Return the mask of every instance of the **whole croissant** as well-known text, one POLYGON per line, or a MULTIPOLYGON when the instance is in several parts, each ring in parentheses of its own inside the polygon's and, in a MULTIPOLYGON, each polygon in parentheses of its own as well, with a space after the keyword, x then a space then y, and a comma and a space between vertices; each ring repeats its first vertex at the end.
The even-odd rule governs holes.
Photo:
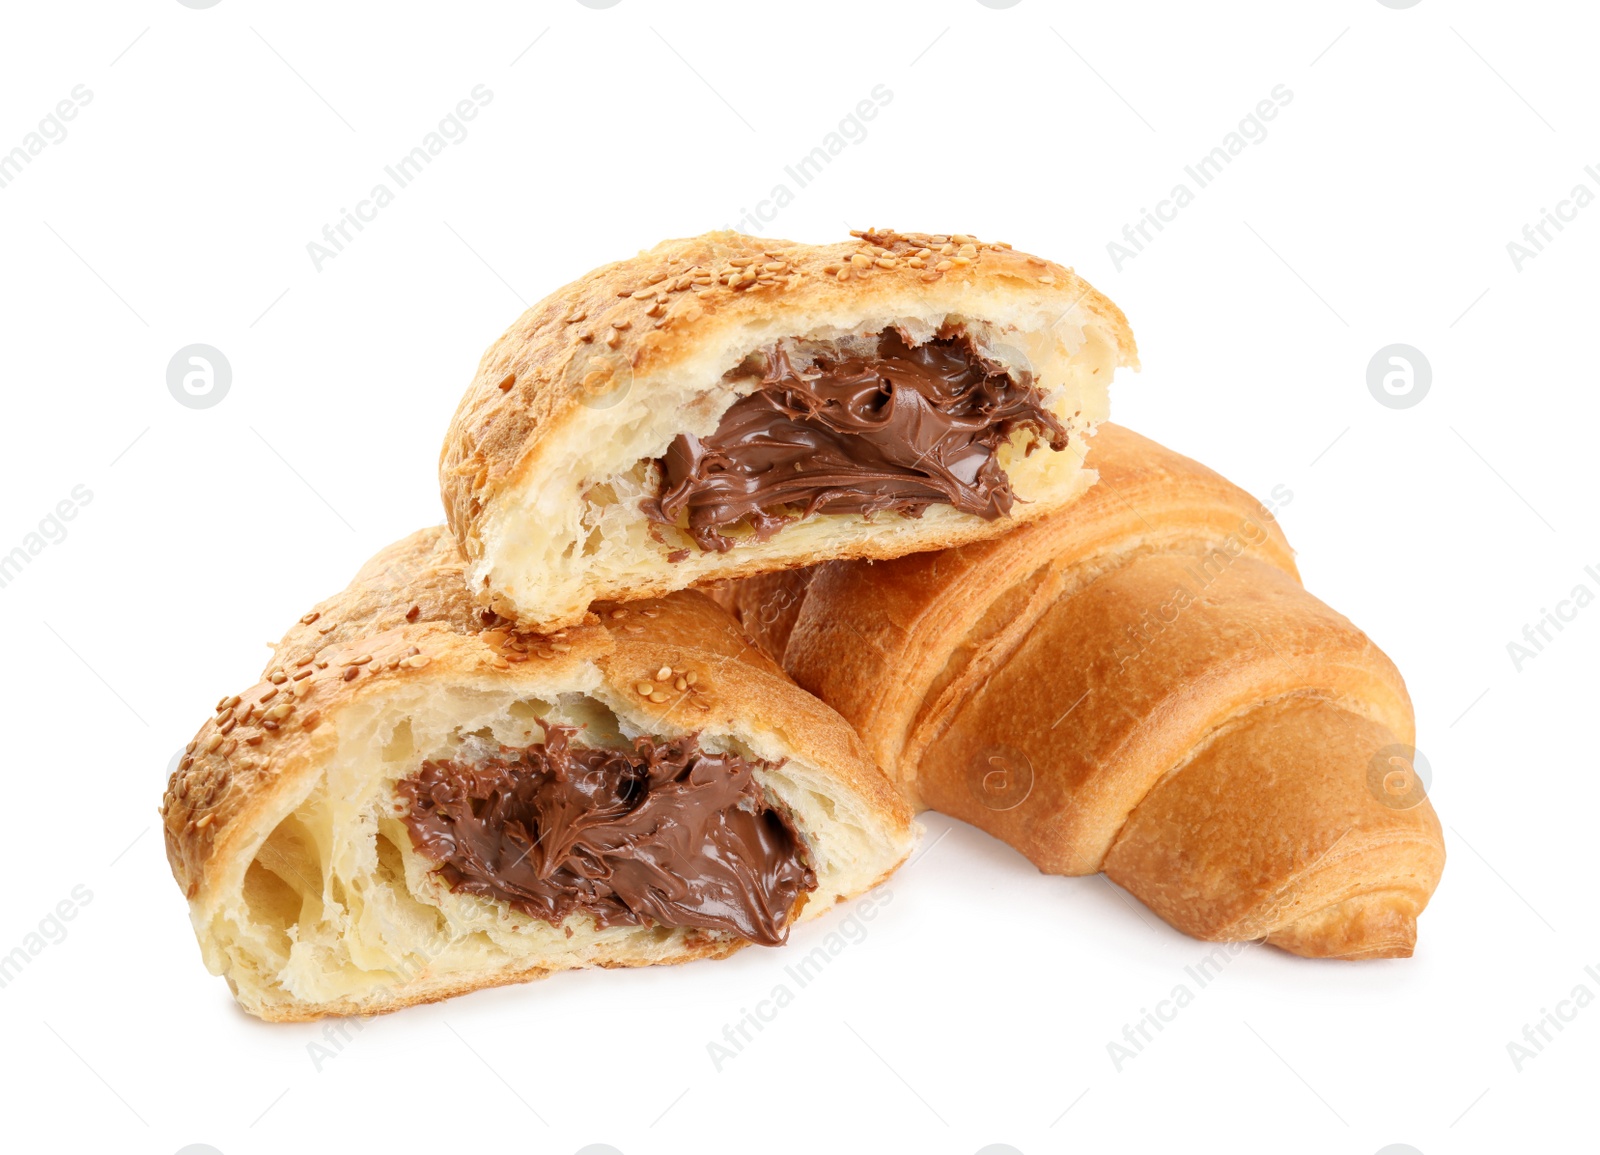
POLYGON ((745 580, 724 593, 752 637, 859 730, 871 753, 914 803, 971 822, 1011 844, 1046 872, 1081 876, 1101 870, 1176 928, 1203 940, 1265 940, 1301 956, 1349 958, 1405 957, 1413 952, 1417 919, 1439 881, 1445 857, 1440 825, 1413 770, 1414 718, 1400 673, 1362 632, 1302 589, 1288 544, 1268 509, 1210 470, 1125 429, 1102 424, 1088 460, 1100 479, 1078 503, 993 540, 879 563, 843 562, 745 580))

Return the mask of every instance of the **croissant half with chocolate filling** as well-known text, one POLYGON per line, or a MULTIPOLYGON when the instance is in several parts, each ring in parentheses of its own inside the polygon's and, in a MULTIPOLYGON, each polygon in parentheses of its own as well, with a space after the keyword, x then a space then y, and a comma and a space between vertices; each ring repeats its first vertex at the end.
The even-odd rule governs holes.
POLYGON ((1369 958, 1411 955, 1418 917, 1439 882, 1445 856, 1440 825, 1415 776, 1413 707, 1397 670, 1365 635, 1302 588, 1285 538, 1264 506, 1205 468, 1125 429, 1102 425, 1088 457, 1100 480, 1080 502, 996 540, 871 565, 846 562, 743 581, 726 592, 746 627, 804 685, 842 712, 915 804, 970 821, 1014 846, 1046 872, 1079 875, 1103 871, 1177 929, 1209 941, 1261 939, 1307 957, 1369 958))
POLYGON ((451 425, 439 466, 449 523, 465 550, 470 586, 478 603, 531 627, 550 629, 578 624, 592 600, 658 595, 699 584, 841 558, 887 558, 993 537, 1070 501, 1093 479, 1081 463, 1088 433, 1107 413, 1107 388, 1116 367, 1137 365, 1135 345, 1121 312, 1068 268, 963 235, 901 234, 885 230, 858 233, 850 243, 816 246, 723 232, 664 243, 634 258, 598 269, 532 307, 487 351, 451 425))
POLYGON ((692 592, 598 609, 599 622, 548 635, 524 634, 467 599, 458 549, 437 528, 417 533, 374 556, 348 588, 300 619, 279 644, 259 684, 221 700, 172 775, 162 806, 168 855, 210 970, 225 976, 244 1009, 273 1021, 372 1013, 582 966, 632 966, 724 956, 745 945, 782 943, 792 925, 876 884, 906 858, 916 833, 907 808, 836 713, 796 687, 708 597, 692 592))

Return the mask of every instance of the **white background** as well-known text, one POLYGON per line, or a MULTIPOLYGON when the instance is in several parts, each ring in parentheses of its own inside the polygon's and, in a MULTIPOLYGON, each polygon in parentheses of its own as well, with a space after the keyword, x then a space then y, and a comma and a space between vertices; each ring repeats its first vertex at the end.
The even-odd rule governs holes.
POLYGON ((93 497, 0 595, 6 643, 9 813, 0 954, 20 944, 77 885, 93 896, 0 995, 7 1148, 171 1153, 196 1142, 222 1152, 408 1150, 619 1151, 1150 1150, 1369 1152, 1403 1142, 1427 1154, 1590 1145, 1600 1010, 1589 1006, 1519 1073, 1506 1046, 1581 982, 1600 996, 1593 846, 1597 608, 1588 607, 1519 672, 1506 646, 1581 583, 1597 593, 1595 283, 1600 207, 1586 209, 1519 271, 1505 247, 1600 164, 1592 6, 1471 3, 1018 4, 998 11, 972 0, 790 4, 506 2, 445 5, 129 1, 7 6, 0 37, 0 151, 11 149, 80 83, 93 97, 0 194, 5 401, 0 553, 18 545, 78 485, 93 497), (572 975, 373 1020, 318 1069, 307 1050, 322 1028, 250 1021, 201 965, 154 817, 168 763, 219 697, 252 681, 270 639, 386 542, 440 517, 433 467, 443 430, 483 348, 528 304, 593 266, 670 237, 736 224, 878 84, 893 94, 866 130, 764 228, 772 235, 827 242, 865 225, 973 232, 1072 264, 1127 309, 1146 367, 1115 385, 1116 419, 1201 459, 1261 495, 1288 486, 1281 514, 1310 588, 1367 630, 1408 676, 1451 858, 1411 961, 1318 964, 1252 946, 1119 1073, 1106 1046, 1206 953, 1099 879, 1045 878, 1007 847, 930 814, 925 845, 863 937, 719 1073, 706 1048, 844 916, 802 929, 790 948, 673 969, 572 975), (480 83, 493 99, 434 163, 319 272, 305 248, 480 83), (1293 99, 1233 163, 1119 272, 1106 248, 1279 84, 1293 99), (1393 341, 1417 346, 1433 366, 1432 390, 1415 408, 1388 409, 1367 391, 1367 361, 1393 341), (194 341, 223 350, 234 378, 220 405, 192 411, 167 392, 168 359, 194 341))

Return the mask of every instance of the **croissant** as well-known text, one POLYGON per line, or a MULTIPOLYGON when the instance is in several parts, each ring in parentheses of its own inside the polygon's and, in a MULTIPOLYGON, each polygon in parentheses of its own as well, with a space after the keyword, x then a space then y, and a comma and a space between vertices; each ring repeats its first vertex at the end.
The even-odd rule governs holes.
POLYGON ((750 943, 780 944, 792 926, 878 883, 907 856, 916 833, 909 811, 837 714, 798 688, 744 638, 731 616, 700 593, 599 608, 600 623, 546 636, 524 633, 470 604, 455 543, 436 528, 406 538, 373 557, 346 590, 308 612, 282 639, 259 683, 221 701, 185 752, 162 800, 167 854, 210 970, 225 976, 244 1009, 270 1021, 374 1013, 580 966, 634 966, 724 956, 750 943))
POLYGON ((1074 498, 1086 483, 1080 460, 1091 426, 1106 415, 1108 385, 1117 366, 1138 364, 1133 338, 1119 309, 1065 267, 965 235, 904 234, 877 229, 840 244, 806 245, 723 232, 675 241, 591 272, 532 307, 486 352, 450 426, 439 463, 449 525, 467 554, 467 576, 476 601, 530 627, 549 630, 579 623, 592 600, 638 597, 826 560, 892 557, 997 535, 1074 498))
POLYGON ((1439 881, 1445 857, 1440 825, 1413 768, 1414 719, 1406 688, 1394 665, 1365 635, 1302 588, 1289 546, 1269 510, 1211 471, 1126 429, 1104 424, 1088 458, 1099 480, 1079 502, 997 539, 876 564, 843 563, 744 580, 723 593, 745 627, 798 681, 840 711, 912 802, 970 822, 1011 844, 1044 871, 1078 876, 1102 871, 1177 929, 1206 940, 1264 940, 1302 956, 1348 958, 1410 956, 1418 918, 1439 881))

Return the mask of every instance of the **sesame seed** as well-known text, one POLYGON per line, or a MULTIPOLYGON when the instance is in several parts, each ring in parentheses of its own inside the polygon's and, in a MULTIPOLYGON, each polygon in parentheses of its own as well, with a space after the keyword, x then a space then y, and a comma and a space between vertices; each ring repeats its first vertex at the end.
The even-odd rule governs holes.
POLYGON ((850 259, 852 264, 859 268, 866 268, 871 266, 872 260, 869 256, 860 253, 852 254, 850 259))
POLYGON ((310 668, 299 670, 293 677, 293 680, 298 682, 310 676, 313 672, 310 668))
POLYGON ((314 622, 320 617, 320 613, 316 611, 312 611, 302 616, 300 619, 301 624, 310 624, 314 622))
POLYGON ((352 681, 360 675, 360 668, 353 665, 344 670, 343 679, 346 683, 352 681))
POLYGON ((699 676, 697 672, 691 670, 685 674, 684 679, 689 685, 697 684, 699 676))
POLYGON ((208 812, 195 822, 195 830, 203 830, 213 821, 214 815, 208 812))
POLYGON ((286 674, 281 670, 275 670, 269 677, 269 681, 276 685, 281 685, 289 679, 286 674))
POLYGON ((672 670, 670 666, 663 665, 655 674, 655 680, 659 682, 663 682, 669 679, 672 675, 672 670))
POLYGON ((680 691, 686 690, 688 688, 688 684, 685 678, 681 676, 674 681, 674 688, 680 691))
POLYGON ((515 384, 517 376, 513 373, 508 375, 499 382, 498 388, 502 391, 509 391, 515 384))
POLYGON ((313 659, 313 655, 304 655, 295 662, 296 667, 304 667, 309 665, 313 659))
POLYGON ((664 704, 670 701, 670 696, 662 690, 656 690, 649 695, 649 699, 652 703, 659 704, 664 704))
POLYGON ((271 700, 278 692, 277 687, 273 686, 267 689, 259 698, 259 702, 264 703, 271 700))
POLYGON ((642 681, 635 685, 635 690, 639 695, 647 697, 656 690, 652 682, 642 681))
POLYGON ((370 653, 354 658, 351 664, 358 666, 366 664, 372 661, 373 657, 370 653))
POLYGON ((205 753, 209 754, 215 752, 222 744, 224 740, 224 736, 220 734, 213 734, 206 744, 204 748, 205 753))
POLYGON ((219 727, 220 732, 225 735, 231 732, 236 724, 236 720, 230 717, 226 722, 219 727))
POLYGON ((950 259, 947 259, 939 261, 933 266, 935 270, 942 272, 947 270, 952 267, 953 263, 950 259))
POLYGON ((179 772, 187 771, 193 764, 193 758, 191 754, 187 754, 180 760, 178 768, 179 772))

